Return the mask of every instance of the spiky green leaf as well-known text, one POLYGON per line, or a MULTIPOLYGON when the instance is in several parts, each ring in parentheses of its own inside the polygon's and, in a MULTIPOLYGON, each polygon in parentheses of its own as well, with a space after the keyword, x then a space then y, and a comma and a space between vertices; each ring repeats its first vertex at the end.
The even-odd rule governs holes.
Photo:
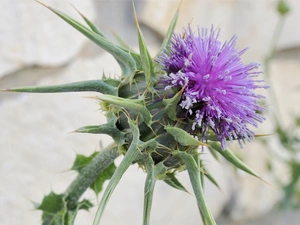
POLYGON ((153 153, 158 147, 159 143, 154 139, 150 139, 149 141, 145 142, 140 141, 140 144, 139 142, 138 146, 140 149, 144 149, 147 153, 153 153))
POLYGON ((174 121, 177 120, 177 106, 179 101, 180 101, 182 93, 180 92, 179 91, 176 95, 169 99, 163 99, 163 103, 165 107, 165 110, 168 115, 170 119, 174 121))
POLYGON ((98 27, 94 24, 85 16, 73 5, 71 4, 73 7, 84 20, 86 23, 91 29, 93 31, 99 35, 105 38, 104 34, 102 33, 98 27))
POLYGON ((198 160, 198 166, 200 169, 201 170, 200 175, 201 183, 204 190, 205 185, 204 187, 205 183, 204 185, 204 168, 203 163, 199 156, 199 154, 195 155, 197 156, 196 158, 194 157, 196 161, 197 159, 196 163, 198 160))
POLYGON ((188 133, 182 129, 180 129, 180 128, 167 125, 163 127, 168 133, 174 137, 174 139, 182 145, 185 146, 194 146, 205 145, 205 144, 199 141, 193 137, 188 133))
POLYGON ((99 152, 94 152, 92 155, 88 156, 83 155, 81 154, 77 154, 74 162, 72 167, 71 168, 71 169, 76 171, 80 173, 81 170, 88 165, 91 161, 98 153, 99 152))
POLYGON ((77 82, 66 84, 50 86, 39 86, 35 87, 33 86, 14 88, 2 90, 1 91, 17 92, 38 93, 51 93, 72 92, 97 92, 105 94, 113 95, 117 95, 118 92, 116 87, 112 86, 104 81, 102 80, 92 80, 88 81, 85 81, 77 82))
POLYGON ((167 173, 165 179, 164 177, 164 182, 168 184, 169 185, 174 188, 188 193, 187 189, 182 185, 176 177, 174 173, 167 173))
POLYGON ((85 199, 79 203, 78 204, 75 208, 71 210, 67 208, 67 202, 65 199, 65 195, 63 194, 56 194, 52 191, 49 195, 45 196, 42 202, 39 206, 36 207, 37 209, 42 210, 42 224, 45 225, 73 225, 78 211, 79 210, 81 209, 88 210, 93 206, 91 202, 85 199))
POLYGON ((138 143, 140 142, 139 137, 140 135, 138 127, 135 123, 135 122, 129 119, 128 123, 133 136, 133 138, 127 151, 122 161, 116 170, 109 182, 107 187, 104 192, 103 196, 98 207, 96 215, 94 219, 93 225, 99 225, 102 215, 107 204, 113 192, 120 180, 123 175, 130 165, 140 157, 140 149, 138 149, 138 143))
POLYGON ((250 168, 243 162, 232 153, 228 148, 224 150, 222 150, 220 143, 216 142, 210 142, 209 145, 215 150, 219 153, 227 160, 235 166, 240 169, 251 175, 252 175, 262 180, 262 178, 255 172, 250 168))
POLYGON ((105 149, 99 152, 95 153, 90 156, 84 156, 80 155, 80 157, 77 156, 74 164, 72 168, 80 172, 77 177, 72 183, 69 187, 66 192, 66 200, 68 203, 68 209, 74 209, 78 206, 78 201, 87 188, 89 188, 110 165, 114 163, 114 159, 119 155, 118 149, 116 144, 112 144, 105 149))
POLYGON ((101 134, 105 134, 110 135, 119 146, 123 145, 125 140, 125 134, 118 129, 116 125, 118 119, 116 115, 114 113, 110 112, 108 112, 106 116, 107 116, 108 123, 107 124, 91 126, 85 126, 75 130, 75 132, 84 133, 101 134))
POLYGON ((154 90, 153 86, 155 82, 157 82, 156 74, 154 72, 153 60, 152 59, 146 45, 145 40, 141 31, 139 25, 135 9, 134 4, 133 5, 134 13, 136 26, 138 34, 139 47, 141 60, 143 69, 148 87, 148 88, 153 94, 154 90))
MULTIPOLYGON (((130 54, 134 60, 136 64, 137 70, 141 70, 142 69, 141 62, 139 54, 135 53, 124 41, 121 37, 114 32, 112 31, 113 34, 117 39, 121 46, 120 47, 122 50, 130 54)), ((97 26, 94 24, 78 10, 74 7, 76 11, 80 14, 90 28, 97 34, 101 36, 106 39, 107 39, 97 26)), ((120 66, 122 70, 126 70, 126 65, 123 64, 122 62, 117 59, 116 59, 120 66), (125 65, 125 68, 124 67, 125 65)))
MULTIPOLYGON (((92 31, 99 35, 107 40, 108 40, 104 35, 98 28, 96 25, 95 25, 86 17, 78 10, 73 6, 75 9, 81 16, 85 21, 89 27, 90 27, 92 31)), ((117 58, 115 57, 114 57, 118 63, 121 68, 121 69, 123 72, 123 74, 126 70, 127 72, 127 68, 126 64, 125 64, 117 58)))
POLYGON ((143 121, 149 126, 151 125, 152 121, 152 116, 148 109, 143 105, 143 100, 133 99, 126 99, 119 97, 108 95, 102 95, 97 98, 107 103, 115 105, 132 111, 138 113, 143 121))
POLYGON ((85 199, 84 200, 78 203, 78 209, 80 209, 84 210, 89 211, 89 209, 93 207, 93 205, 89 200, 85 199))
POLYGON ((209 146, 207 146, 210 151, 210 152, 214 158, 218 161, 219 161, 219 153, 218 155, 217 151, 215 151, 212 147, 208 145, 209 146))
POLYGON ((117 129, 116 127, 111 125, 112 124, 102 124, 104 125, 86 126, 82 127, 74 131, 80 133, 100 134, 106 134, 112 137, 117 144, 119 145, 123 145, 124 143, 124 133, 117 129))
POLYGON ((38 2, 53 12, 80 32, 83 34, 95 43, 115 57, 118 61, 123 63, 124 67, 122 69, 123 74, 122 75, 125 79, 122 81, 126 83, 131 82, 134 76, 137 69, 136 64, 133 58, 130 54, 114 44, 102 36, 89 29, 77 21, 65 14, 55 9, 40 2, 38 2))
POLYGON ((67 212, 66 202, 65 202, 63 194, 56 194, 52 191, 49 195, 45 196, 42 202, 37 208, 38 209, 43 211, 42 216, 42 224, 45 225, 64 225, 65 223, 65 219, 67 212))
POLYGON ((214 178, 207 170, 204 166, 202 162, 201 163, 201 167, 202 171, 201 173, 211 182, 221 191, 222 191, 218 183, 214 178))
POLYGON ((107 180, 109 180, 112 176, 116 169, 116 167, 114 163, 113 162, 110 166, 105 169, 95 181, 90 187, 95 193, 97 195, 102 191, 104 182, 107 180))
POLYGON ((111 30, 111 32, 113 35, 117 40, 122 48, 127 49, 125 50, 130 51, 134 52, 133 51, 129 45, 125 42, 123 38, 114 31, 111 30))
POLYGON ((177 22, 179 13, 179 6, 170 24, 168 29, 167 34, 166 34, 160 49, 157 55, 155 56, 157 57, 159 56, 168 48, 172 35, 177 22))

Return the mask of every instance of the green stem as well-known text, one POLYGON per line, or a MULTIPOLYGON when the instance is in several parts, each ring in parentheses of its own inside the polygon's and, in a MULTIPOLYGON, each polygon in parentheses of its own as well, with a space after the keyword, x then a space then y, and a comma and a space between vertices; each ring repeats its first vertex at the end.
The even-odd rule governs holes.
POLYGON ((206 204, 204 197, 203 188, 201 183, 200 174, 201 172, 198 166, 198 162, 189 154, 185 152, 178 151, 176 154, 180 157, 182 158, 185 163, 190 179, 193 189, 197 202, 200 213, 202 217, 203 223, 206 225, 216 225, 216 223, 213 218, 206 204))
POLYGON ((143 225, 149 225, 150 221, 150 216, 153 198, 153 195, 156 182, 156 175, 154 166, 153 161, 150 163, 151 161, 149 160, 144 162, 146 162, 147 177, 146 178, 144 190, 144 204, 143 221, 143 225))
POLYGON ((107 204, 113 192, 120 180, 123 175, 128 168, 134 161, 138 159, 141 153, 139 149, 138 148, 139 140, 139 136, 140 136, 138 128, 133 121, 129 120, 128 122, 130 126, 132 134, 133 134, 133 139, 122 161, 115 171, 108 184, 108 185, 105 190, 97 210, 94 220, 93 225, 99 225, 102 215, 107 204))
POLYGON ((77 177, 71 184, 68 188, 66 192, 66 200, 68 203, 68 209, 74 209, 76 206, 80 197, 86 190, 98 177, 104 170, 114 162, 115 158, 119 156, 118 149, 115 143, 106 148, 102 151, 99 152, 92 160, 80 173, 77 177))

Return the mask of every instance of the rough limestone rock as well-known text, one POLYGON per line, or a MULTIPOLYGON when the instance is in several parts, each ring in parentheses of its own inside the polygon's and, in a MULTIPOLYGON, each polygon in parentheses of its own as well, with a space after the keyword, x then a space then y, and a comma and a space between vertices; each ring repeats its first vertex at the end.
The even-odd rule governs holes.
MULTIPOLYGON (((0 77, 17 70, 25 66, 37 65, 46 66, 60 66, 72 59, 81 49, 87 39, 81 35, 57 16, 44 7, 34 1, 10 0, 1 0, 0 15, 1 13, 0 28, 0 77)), ((80 20, 80 17, 69 3, 69 1, 92 20, 95 16, 92 0, 83 1, 75 0, 68 1, 54 0, 45 0, 43 2, 66 13, 80 20)))
MULTIPOLYGON (((210 28, 213 23, 215 28, 221 27, 221 38, 227 40, 235 34, 238 36, 238 44, 239 48, 250 47, 249 51, 242 58, 252 61, 262 60, 265 55, 270 51, 270 43, 278 20, 277 5, 277 1, 262 1, 258 0, 246 1, 228 1, 218 0, 214 1, 206 0, 200 1, 182 1, 178 22, 176 27, 177 32, 182 32, 182 27, 186 27, 190 23, 195 31, 198 26, 210 28)), ((143 13, 140 13, 140 20, 161 34, 165 34, 176 10, 179 4, 180 0, 173 0, 171 5, 169 1, 150 0, 146 2, 143 13)), ((300 12, 300 1, 287 1, 291 8, 291 13, 287 16, 282 34, 279 40, 279 49, 284 48, 290 48, 296 46, 300 46, 300 28, 298 25, 298 16, 300 12)))
MULTIPOLYGON (((58 193, 64 192, 67 187, 75 177, 76 173, 68 170, 72 165, 76 153, 90 155, 95 149, 99 149, 99 140, 104 147, 111 142, 110 137, 103 135, 96 135, 67 133, 85 125, 103 124, 105 119, 96 100, 81 98, 85 96, 95 96, 95 93, 33 94, 24 94, 16 93, 13 98, 3 100, 0 104, 0 122, 1 126, 0 137, 1 148, 0 153, 0 177, 1 181, 0 192, 0 221, 1 225, 24 224, 40 224, 41 211, 32 211, 33 207, 31 201, 40 202, 43 196, 52 190, 58 193)), ((139 225, 142 221, 143 201, 143 188, 146 174, 135 165, 127 171, 113 194, 103 217, 103 224, 127 224, 139 225)), ((154 196, 152 219, 152 224, 170 224, 179 225, 184 223, 191 224, 200 224, 201 220, 195 199, 193 195, 176 190, 170 187, 162 181, 158 181, 154 196)), ((93 59, 86 59, 80 58, 56 75, 41 79, 36 85, 51 85, 100 78, 103 72, 113 76, 119 73, 119 69, 113 58, 107 54, 93 59)), ((216 217, 222 209, 229 198, 230 173, 224 173, 224 166, 220 163, 215 162, 212 157, 206 157, 205 161, 211 174, 214 174, 225 194, 221 192, 208 181, 205 183, 206 197, 209 206, 216 217)), ((88 212, 83 211, 79 213, 76 225, 91 224, 97 207, 88 212)), ((193 193, 187 174, 180 175, 181 182, 186 184, 189 192, 193 193)), ((97 205, 97 199, 91 190, 84 195, 97 205)), ((119 163, 121 158, 116 161, 119 163)))

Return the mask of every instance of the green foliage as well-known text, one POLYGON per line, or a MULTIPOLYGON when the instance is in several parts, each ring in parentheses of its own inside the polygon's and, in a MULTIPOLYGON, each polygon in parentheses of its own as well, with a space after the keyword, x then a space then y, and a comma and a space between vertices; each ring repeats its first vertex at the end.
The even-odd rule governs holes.
POLYGON ((281 0, 278 2, 277 9, 280 14, 281 15, 283 16, 288 14, 290 10, 290 8, 286 2, 287 1, 281 0))
POLYGON ((166 49, 168 49, 169 44, 171 40, 172 35, 176 25, 178 19, 179 13, 179 7, 180 9, 179 5, 178 8, 170 24, 167 32, 164 39, 160 49, 156 56, 157 57, 161 55, 166 49))
POLYGON ((95 152, 90 156, 85 156, 81 154, 77 154, 75 160, 71 169, 76 171, 80 173, 82 169, 88 165, 91 161, 98 153, 99 152, 95 152))
POLYGON ((96 194, 97 195, 102 191, 103 187, 103 185, 105 181, 110 179, 114 173, 116 169, 116 168, 115 164, 111 164, 109 167, 104 170, 101 174, 90 187, 96 194))
POLYGON ((42 202, 42 203, 36 208, 43 211, 42 218, 42 224, 45 225, 73 225, 77 213, 79 209, 89 210, 93 205, 88 200, 84 200, 78 204, 76 208, 70 211, 67 207, 67 203, 63 194, 56 194, 52 191, 49 195, 45 196, 42 202))
POLYGON ((150 126, 152 122, 152 115, 144 105, 143 103, 143 99, 126 99, 109 95, 102 95, 98 97, 101 100, 107 103, 117 106, 130 110, 139 114, 141 118, 146 124, 150 126))
POLYGON ((167 173, 165 178, 163 179, 165 183, 166 183, 172 187, 179 190, 186 192, 188 192, 186 188, 182 185, 176 177, 174 173, 167 173))
POLYGON ((180 92, 176 93, 172 98, 168 99, 163 99, 163 103, 165 107, 165 111, 168 115, 171 120, 176 121, 177 119, 177 106, 179 101, 180 101, 182 93, 180 92))
POLYGON ((67 210, 66 206, 66 202, 64 200, 64 195, 58 195, 53 192, 52 191, 49 195, 45 196, 41 204, 37 209, 42 210, 43 212, 42 218, 43 222, 43 225, 60 225, 65 224, 64 220, 67 210))
POLYGON ((262 178, 255 172, 244 163, 237 157, 228 149, 224 150, 222 150, 220 143, 216 142, 210 142, 209 145, 215 150, 219 153, 228 161, 241 170, 242 170, 247 173, 258 178, 262 180, 262 178))
MULTIPOLYGON (((279 157, 279 160, 284 163, 289 172, 287 176, 288 176, 288 182, 286 183, 281 182, 281 180, 279 177, 280 184, 282 187, 283 193, 283 197, 279 204, 279 208, 300 208, 300 195, 299 197, 300 189, 300 161, 296 159, 299 152, 298 150, 300 145, 299 131, 299 127, 298 122, 299 118, 295 117, 294 123, 291 127, 287 128, 283 128, 279 123, 277 126, 277 132, 278 138, 282 146, 288 155, 288 157, 279 157)), ((272 161, 269 162, 272 169, 272 161)))
MULTIPOLYGON (((114 163, 113 163, 107 167, 95 180, 90 186, 90 187, 95 193, 97 195, 100 193, 103 187, 103 185, 105 181, 110 179, 115 171, 116 169, 116 167, 114 163)), ((80 174, 83 168, 84 169, 92 160, 98 153, 99 152, 95 152, 90 156, 86 156, 79 154, 76 155, 76 158, 73 165, 71 169, 74 170, 78 171, 80 174)))
POLYGON ((140 56, 144 73, 145 75, 145 79, 148 86, 147 86, 151 93, 155 93, 155 90, 153 86, 157 81, 157 78, 155 73, 154 72, 153 60, 152 59, 149 52, 147 47, 142 33, 140 29, 134 5, 133 5, 135 20, 136 26, 138 33, 139 48, 140 52, 140 56))
POLYGON ((182 145, 185 146, 194 146, 205 145, 193 137, 188 133, 182 129, 180 128, 167 125, 168 126, 164 126, 164 128, 168 133, 174 137, 174 139, 182 145))
POLYGON ((140 154, 141 149, 138 149, 138 145, 140 141, 139 139, 140 135, 139 130, 137 126, 134 121, 130 120, 129 119, 129 124, 132 134, 133 138, 129 147, 122 161, 118 167, 110 180, 107 187, 104 192, 103 196, 101 200, 94 220, 93 225, 97 225, 99 224, 104 210, 113 192, 120 180, 123 175, 131 164, 139 159, 141 152, 140 154))
MULTIPOLYGON (((204 165, 202 160, 199 159, 199 164, 201 171, 201 175, 203 175, 202 178, 204 176, 211 182, 221 191, 221 189, 218 183, 213 177, 207 170, 204 165)), ((204 180, 203 178, 201 179, 202 181, 202 185, 204 188, 204 180)))
POLYGON ((114 82, 112 80, 108 81, 110 83, 108 83, 104 80, 91 80, 89 81, 85 81, 77 82, 66 84, 51 86, 26 87, 22 87, 9 89, 2 90, 4 91, 17 92, 38 93, 50 93, 71 92, 87 92, 87 91, 103 93, 104 94, 117 95, 117 88, 111 85, 111 84, 115 83, 116 86, 120 83, 119 82, 115 80, 114 82))
POLYGON ((203 188, 200 177, 201 177, 201 173, 198 162, 197 162, 193 156, 185 152, 178 151, 173 154, 177 155, 182 158, 185 163, 186 167, 188 171, 192 186, 196 197, 199 210, 202 216, 203 223, 206 225, 216 225, 216 223, 209 210, 206 204, 206 202, 204 198, 203 188))
POLYGON ((103 49, 108 52, 116 58, 118 62, 122 62, 120 64, 122 71, 122 76, 126 78, 126 83, 130 82, 131 83, 133 76, 134 76, 137 69, 136 63, 134 59, 131 54, 123 50, 123 49, 104 38, 102 34, 97 33, 92 30, 89 29, 77 21, 65 14, 59 11, 40 2, 38 2, 53 12, 65 21, 91 40, 96 44, 100 46, 103 49))
POLYGON ((295 159, 290 159, 288 163, 291 173, 290 178, 288 184, 284 185, 283 188, 284 192, 284 196, 281 202, 280 203, 280 207, 285 208, 291 207, 292 208, 300 208, 300 203, 299 205, 300 198, 299 194, 300 182, 299 184, 300 176, 300 163, 294 160, 295 159))
POLYGON ((107 116, 108 123, 107 124, 91 126, 85 126, 78 129, 74 132, 83 133, 102 134, 106 134, 111 136, 118 145, 121 146, 124 144, 125 140, 125 133, 120 131, 116 126, 117 120, 118 120, 117 116, 113 113, 112 112, 108 112, 106 116, 107 116))

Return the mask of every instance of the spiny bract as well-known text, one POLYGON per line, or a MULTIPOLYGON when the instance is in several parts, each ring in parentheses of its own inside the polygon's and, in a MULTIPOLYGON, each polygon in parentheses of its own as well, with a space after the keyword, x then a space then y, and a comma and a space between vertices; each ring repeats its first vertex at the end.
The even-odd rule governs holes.
POLYGON ((248 124, 256 126, 256 121, 262 122, 263 117, 256 112, 264 109, 256 103, 260 96, 253 93, 253 89, 264 86, 257 85, 253 77, 261 73, 252 71, 259 65, 253 63, 245 66, 239 58, 246 50, 238 51, 235 47, 236 37, 223 44, 218 40, 219 30, 215 31, 212 26, 210 33, 205 29, 200 30, 197 37, 189 26, 182 35, 173 33, 178 15, 178 9, 173 19, 158 55, 154 59, 150 56, 136 18, 140 53, 136 53, 125 45, 117 45, 108 40, 99 29, 81 14, 88 27, 83 25, 56 9, 45 6, 105 50, 114 56, 123 71, 119 79, 105 78, 99 80, 85 81, 55 86, 14 88, 6 91, 42 93, 92 91, 102 93, 96 99, 100 100, 102 109, 106 112, 107 124, 81 127, 76 132, 105 134, 110 135, 115 142, 104 150, 90 157, 78 156, 72 168, 79 172, 78 176, 63 195, 51 194, 45 197, 38 209, 43 210, 43 224, 50 224, 49 221, 60 221, 54 224, 73 224, 78 209, 88 209, 92 205, 87 201, 78 202, 80 197, 89 186, 98 193, 99 189, 95 188, 95 183, 100 175, 103 184, 104 180, 111 178, 109 184, 105 190, 94 221, 94 225, 98 225, 105 207, 113 191, 124 173, 132 163, 138 163, 146 172, 143 225, 149 224, 153 192, 156 180, 160 179, 175 188, 186 191, 182 184, 176 179, 176 173, 184 170, 188 171, 200 213, 204 223, 208 225, 216 224, 206 205, 203 194, 202 182, 204 175, 217 186, 217 182, 204 168, 198 148, 207 145, 214 156, 216 151, 238 168, 254 176, 260 177, 230 152, 225 143, 226 139, 236 139, 241 140, 253 138, 254 134, 247 126, 248 124), (124 158, 118 167, 111 167, 115 158, 120 154, 124 154, 124 158), (49 208, 50 199, 55 202, 54 206, 49 208))

